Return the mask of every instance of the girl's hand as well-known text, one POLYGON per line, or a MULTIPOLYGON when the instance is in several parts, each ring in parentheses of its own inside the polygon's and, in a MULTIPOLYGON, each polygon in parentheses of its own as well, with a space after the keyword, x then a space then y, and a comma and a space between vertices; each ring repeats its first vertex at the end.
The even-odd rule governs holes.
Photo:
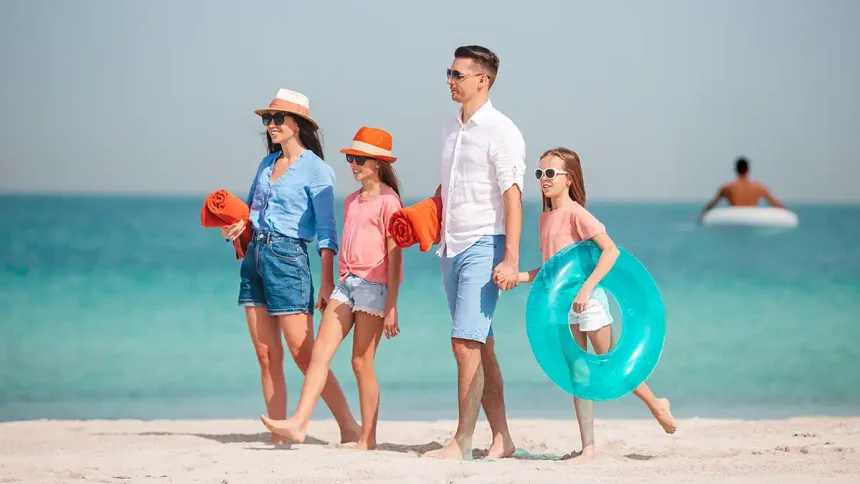
POLYGON ((383 330, 387 340, 397 336, 400 332, 397 311, 396 307, 395 307, 388 311, 384 319, 384 325, 383 330))
POLYGON ((245 228, 245 224, 244 220, 240 220, 233 225, 225 226, 220 228, 221 235, 226 239, 232 241, 241 235, 245 228))
POLYGON ((592 296, 592 288, 588 286, 583 285, 577 294, 574 300, 573 305, 574 312, 580 314, 585 312, 588 303, 592 296))
POLYGON ((334 284, 331 282, 322 282, 319 293, 318 301, 315 307, 317 309, 322 313, 324 313, 331 295, 334 290, 334 284))
POLYGON ((520 272, 518 275, 518 282, 521 283, 528 283, 530 278, 529 272, 520 272))

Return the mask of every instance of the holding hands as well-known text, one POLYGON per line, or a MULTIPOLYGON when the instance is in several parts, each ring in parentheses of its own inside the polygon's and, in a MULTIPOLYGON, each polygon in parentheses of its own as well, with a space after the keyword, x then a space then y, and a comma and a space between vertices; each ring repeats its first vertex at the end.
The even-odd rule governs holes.
POLYGON ((518 270, 518 264, 514 261, 505 259, 493 270, 493 280, 501 290, 506 291, 512 289, 518 285, 520 281, 520 274, 518 270))

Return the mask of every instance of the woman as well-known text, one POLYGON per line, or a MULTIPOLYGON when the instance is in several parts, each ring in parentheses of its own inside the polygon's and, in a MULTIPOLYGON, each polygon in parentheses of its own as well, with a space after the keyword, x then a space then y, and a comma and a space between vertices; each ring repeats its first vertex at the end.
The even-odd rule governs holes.
MULTIPOLYGON (((324 311, 333 289, 333 260, 338 249, 334 203, 334 171, 324 162, 317 124, 309 115, 308 98, 297 92, 281 89, 268 108, 256 110, 267 130, 268 154, 260 163, 248 196, 253 237, 242 263, 239 302, 245 309, 248 327, 261 369, 262 387, 268 415, 274 419, 286 419, 286 387, 283 370, 284 353, 280 333, 284 335, 290 355, 304 374, 310 362, 313 343, 313 309, 324 311), (306 244, 315 238, 322 261, 322 277, 318 300, 314 306, 314 289, 306 244)), ((330 371, 322 396, 339 425, 343 442, 356 442, 361 428, 352 416, 344 395, 334 375, 330 371)), ((225 238, 233 240, 246 229, 242 221, 221 230, 225 238)), ((272 443, 285 443, 284 438, 272 434, 272 443)))

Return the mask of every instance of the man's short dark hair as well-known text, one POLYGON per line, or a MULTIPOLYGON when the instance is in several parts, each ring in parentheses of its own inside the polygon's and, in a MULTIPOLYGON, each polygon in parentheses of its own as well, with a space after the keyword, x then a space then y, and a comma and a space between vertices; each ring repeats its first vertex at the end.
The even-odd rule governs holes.
POLYGON ((736 173, 739 175, 744 175, 748 173, 749 169, 749 163, 743 156, 737 159, 735 166, 736 173))
POLYGON ((455 50, 454 57, 459 58, 472 59, 478 65, 482 72, 489 77, 489 86, 492 87, 498 72, 500 62, 498 56, 490 50, 485 47, 477 45, 460 46, 455 50))

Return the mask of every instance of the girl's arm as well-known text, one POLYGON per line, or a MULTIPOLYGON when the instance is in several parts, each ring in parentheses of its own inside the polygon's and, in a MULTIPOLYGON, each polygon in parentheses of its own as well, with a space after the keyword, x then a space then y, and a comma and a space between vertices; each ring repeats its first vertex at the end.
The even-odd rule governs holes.
POLYGON ((533 282, 541 267, 525 272, 520 272, 519 275, 518 282, 523 283, 529 283, 533 282))
POLYGON ((402 250, 394 241, 393 237, 387 237, 387 244, 388 269, 387 286, 387 296, 384 321, 384 331, 387 338, 395 337, 400 332, 396 309, 401 279, 402 257, 402 250))
POLYGON ((612 268, 620 253, 613 240, 605 233, 595 235, 592 239, 602 251, 595 268, 583 284, 583 288, 587 287, 589 291, 593 290, 602 279, 612 268))
POLYGON ((588 303, 592 296, 593 291, 597 285, 602 279, 612 268, 620 252, 615 244, 609 236, 605 233, 600 233, 591 238, 600 248, 601 254, 595 268, 583 284, 574 299, 573 304, 573 310, 577 313, 582 313, 586 310, 588 303))

